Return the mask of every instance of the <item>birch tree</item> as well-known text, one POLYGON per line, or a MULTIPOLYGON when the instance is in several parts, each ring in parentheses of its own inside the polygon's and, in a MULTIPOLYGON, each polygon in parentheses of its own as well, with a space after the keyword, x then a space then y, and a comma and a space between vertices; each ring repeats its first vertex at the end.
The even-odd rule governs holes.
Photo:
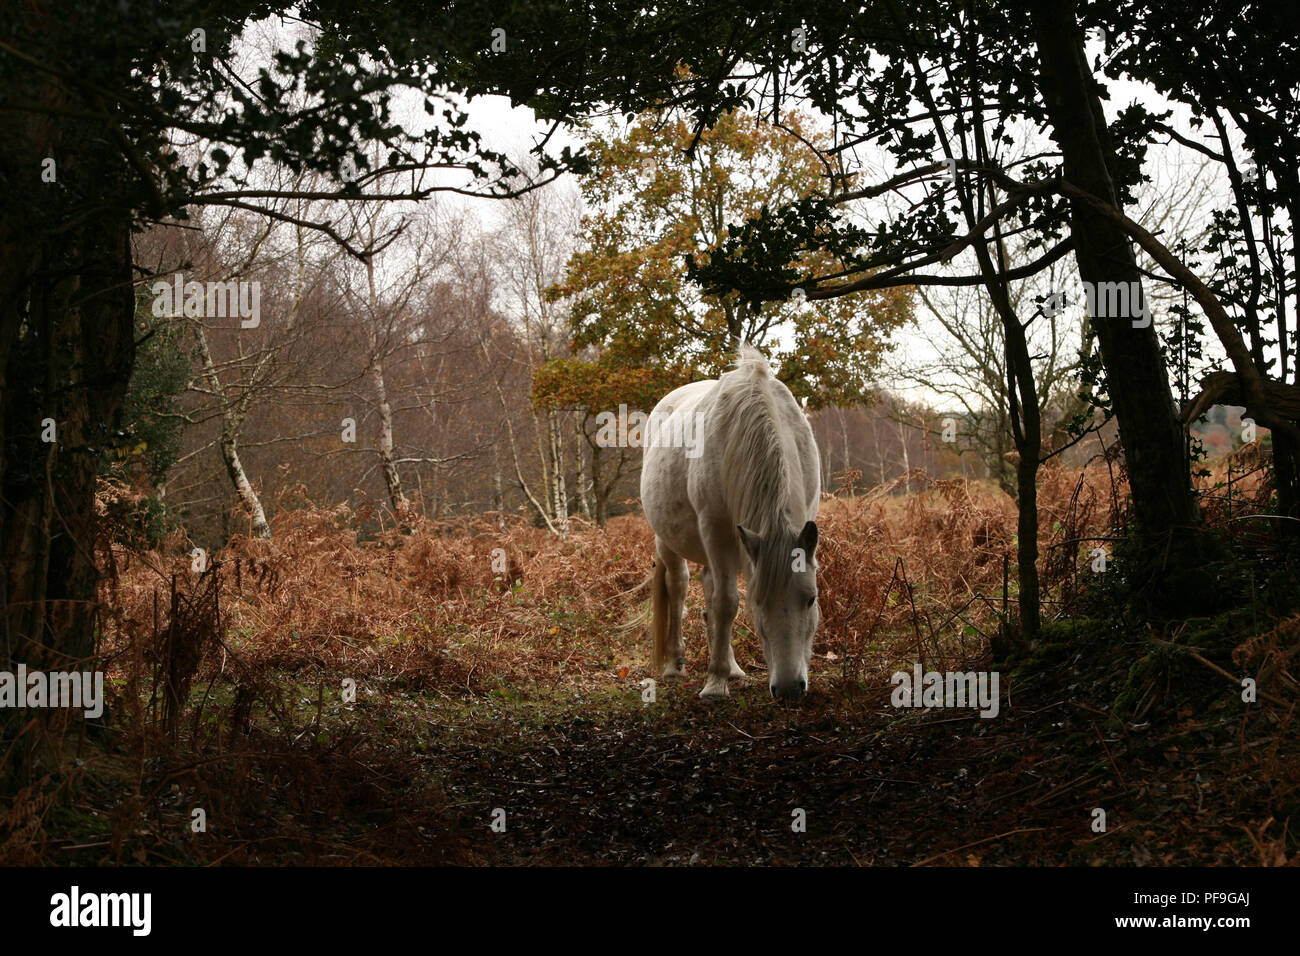
MULTIPOLYGON (((503 206, 502 225, 493 238, 494 265, 501 278, 503 310, 514 320, 523 344, 515 362, 519 363, 521 373, 530 382, 539 369, 564 352, 568 334, 566 304, 546 294, 563 276, 574 246, 582 203, 576 192, 534 191, 503 206)), ((525 492, 552 531, 563 536, 569 532, 565 413, 556 407, 533 408, 530 413, 539 455, 542 495, 525 492)), ((509 435, 512 454, 517 454, 517 441, 511 424, 509 435)), ((575 456, 581 461, 583 446, 575 443, 575 456)), ((516 461, 517 479, 524 482, 516 461)))

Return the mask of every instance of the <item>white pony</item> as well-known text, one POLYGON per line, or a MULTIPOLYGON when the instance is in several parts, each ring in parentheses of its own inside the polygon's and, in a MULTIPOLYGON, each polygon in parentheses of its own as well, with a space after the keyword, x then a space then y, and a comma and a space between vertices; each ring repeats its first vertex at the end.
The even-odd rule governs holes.
POLYGON ((709 639, 708 677, 700 697, 718 700, 729 696, 728 679, 746 676, 735 660, 731 643, 732 624, 738 609, 738 573, 747 573, 749 607, 769 670, 769 690, 774 697, 796 699, 804 695, 815 633, 820 622, 816 578, 817 513, 820 502, 819 458, 809 421, 786 387, 774 377, 766 358, 750 345, 741 345, 735 369, 715 380, 695 382, 674 390, 658 403, 649 420, 659 426, 646 442, 640 489, 644 512, 657 537, 650 619, 655 671, 665 677, 685 676, 685 659, 682 623, 688 579, 687 560, 701 564, 709 639), (692 435, 696 442, 664 441, 664 436, 692 435))

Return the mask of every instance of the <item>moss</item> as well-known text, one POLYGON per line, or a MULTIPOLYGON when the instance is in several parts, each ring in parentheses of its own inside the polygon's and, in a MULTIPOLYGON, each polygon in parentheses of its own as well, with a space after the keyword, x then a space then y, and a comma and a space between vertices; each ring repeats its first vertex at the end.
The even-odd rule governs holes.
POLYGON ((1040 643, 1023 658, 1018 661, 1013 660, 1009 662, 1013 667, 1012 673, 1015 677, 1023 680, 1034 674, 1043 672, 1065 660, 1071 649, 1069 644, 1062 642, 1040 643))
POLYGON ((1112 706, 1112 712, 1123 717, 1130 717, 1134 715, 1139 700, 1148 688, 1152 665, 1150 657, 1145 656, 1131 664, 1124 683, 1112 706))
POLYGON ((1116 624, 1110 620, 1082 617, 1084 618, 1063 619, 1045 624, 1041 630, 1044 640, 1068 644, 1077 647, 1112 643, 1117 635, 1116 624))
POLYGON ((1040 633, 1040 641, 1022 657, 1009 659, 1006 664, 1016 678, 1023 680, 1034 674, 1043 673, 1066 662, 1075 654, 1084 649, 1113 645, 1118 634, 1112 622, 1091 618, 1076 618, 1044 623, 1040 633))
POLYGON ((1220 653, 1226 655, 1255 633, 1261 616, 1257 610, 1244 606, 1213 617, 1188 619, 1185 631, 1177 643, 1191 647, 1200 648, 1213 654, 1220 653))
POLYGON ((1235 670, 1231 658, 1231 651, 1256 632, 1256 612, 1250 608, 1238 608, 1215 616, 1190 618, 1176 632, 1177 646, 1150 644, 1146 652, 1130 666, 1127 676, 1113 704, 1113 711, 1120 717, 1132 717, 1141 700, 1153 686, 1162 689, 1161 711, 1168 714, 1174 713, 1184 706, 1190 706, 1193 714, 1201 715, 1220 708, 1233 691, 1232 686, 1225 678, 1191 656, 1190 649, 1231 673, 1235 670))

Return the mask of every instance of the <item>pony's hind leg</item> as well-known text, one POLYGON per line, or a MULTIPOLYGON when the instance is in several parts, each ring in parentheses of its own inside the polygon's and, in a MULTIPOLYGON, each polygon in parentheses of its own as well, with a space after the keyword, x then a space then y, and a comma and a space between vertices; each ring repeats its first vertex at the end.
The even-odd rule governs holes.
POLYGON ((701 613, 706 629, 706 638, 708 633, 709 613, 709 608, 712 602, 712 581, 709 567, 707 564, 702 567, 701 574, 701 581, 704 594, 704 606, 701 613))
POLYGON ((685 677, 685 653, 683 629, 683 621, 689 576, 687 561, 657 541, 657 552, 664 569, 664 583, 666 591, 666 616, 663 648, 661 652, 661 677, 685 677))
MULTIPOLYGON (((713 602, 713 579, 709 566, 705 565, 702 570, 701 577, 704 592, 705 602, 704 609, 702 613, 707 635, 709 635, 710 647, 712 647, 712 633, 709 629, 709 623, 710 619, 709 610, 713 602)), ((727 644, 727 653, 729 657, 729 678, 734 679, 740 679, 746 677, 746 673, 737 663, 734 656, 734 648, 729 638, 727 644)))

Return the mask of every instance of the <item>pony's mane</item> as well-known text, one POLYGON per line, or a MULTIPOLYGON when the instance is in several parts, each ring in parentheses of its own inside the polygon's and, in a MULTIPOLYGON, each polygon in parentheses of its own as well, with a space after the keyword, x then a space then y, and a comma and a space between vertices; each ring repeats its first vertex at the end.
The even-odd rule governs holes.
POLYGON ((792 482, 772 389, 775 380, 766 358, 753 346, 741 344, 734 372, 723 381, 714 411, 716 431, 725 436, 723 452, 723 483, 737 522, 763 539, 751 585, 757 596, 769 593, 791 574, 791 553, 797 535, 786 514, 792 482))

